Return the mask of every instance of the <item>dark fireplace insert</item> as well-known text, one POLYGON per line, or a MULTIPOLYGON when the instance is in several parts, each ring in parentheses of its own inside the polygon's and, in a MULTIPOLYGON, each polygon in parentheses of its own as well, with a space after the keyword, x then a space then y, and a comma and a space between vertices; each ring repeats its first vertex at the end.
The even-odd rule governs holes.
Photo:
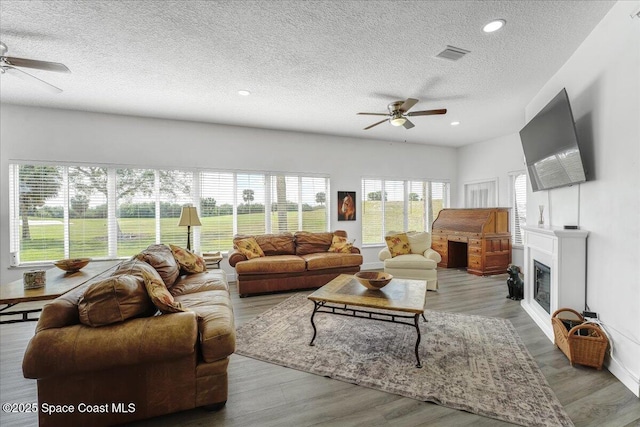
POLYGON ((543 264, 536 260, 534 260, 534 298, 542 308, 544 308, 546 312, 550 314, 550 274, 551 272, 550 267, 543 264))

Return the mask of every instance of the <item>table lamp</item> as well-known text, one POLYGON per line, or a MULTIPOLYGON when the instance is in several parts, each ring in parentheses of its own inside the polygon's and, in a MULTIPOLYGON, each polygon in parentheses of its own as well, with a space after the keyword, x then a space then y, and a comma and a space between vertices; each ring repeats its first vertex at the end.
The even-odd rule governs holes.
POLYGON ((182 207, 181 215, 179 221, 178 226, 187 226, 187 250, 191 250, 190 246, 190 242, 191 226, 200 226, 202 225, 199 219, 196 207, 189 206, 182 207))

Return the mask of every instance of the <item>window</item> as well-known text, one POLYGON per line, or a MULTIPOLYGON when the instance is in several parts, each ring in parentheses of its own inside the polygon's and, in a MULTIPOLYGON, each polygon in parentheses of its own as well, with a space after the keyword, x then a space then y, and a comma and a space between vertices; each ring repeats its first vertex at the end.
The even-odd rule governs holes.
POLYGON ((10 164, 10 251, 19 253, 20 262, 41 262, 70 257, 114 258, 134 255, 153 243, 169 243, 186 246, 186 229, 177 225, 182 206, 192 205, 198 208, 202 225, 193 229, 193 249, 208 251, 226 251, 231 248, 233 235, 302 230, 313 231, 327 231, 329 222, 326 196, 329 184, 327 177, 210 171, 165 170, 77 165, 10 164))
POLYGON ((497 206, 497 179, 494 180, 470 183, 465 184, 465 208, 473 208, 492 207, 497 206))
POLYGON ((200 218, 203 227, 195 227, 194 239, 195 247, 201 247, 204 251, 227 250, 231 248, 234 231, 234 208, 235 204, 234 191, 235 174, 227 172, 200 172, 200 218))
POLYGON ((265 219, 265 175, 257 174, 236 174, 237 192, 236 191, 237 214, 237 234, 261 234, 265 233, 266 228, 265 219))
POLYGON ((526 223, 526 200, 527 178, 525 172, 515 172, 515 173, 510 174, 511 213, 512 211, 511 218, 512 242, 515 245, 523 245, 521 226, 526 223))
POLYGON ((362 226, 363 244, 377 244, 384 243, 384 235, 391 231, 404 231, 413 230, 430 231, 432 222, 442 208, 449 205, 449 184, 440 182, 397 180, 362 179, 362 226))

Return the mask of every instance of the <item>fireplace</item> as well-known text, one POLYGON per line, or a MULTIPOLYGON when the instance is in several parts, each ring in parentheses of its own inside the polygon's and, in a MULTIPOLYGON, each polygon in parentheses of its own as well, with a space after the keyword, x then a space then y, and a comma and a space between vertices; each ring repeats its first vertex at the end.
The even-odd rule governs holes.
POLYGON ((551 294, 551 271, 550 267, 534 259, 534 299, 547 313, 551 314, 550 308, 551 302, 550 298, 551 294))
POLYGON ((531 317, 553 343, 554 337, 551 321, 552 314, 560 308, 572 308, 576 310, 583 309, 585 301, 586 263, 586 244, 588 232, 581 230, 568 230, 546 227, 532 227, 524 226, 524 298, 521 303, 522 307, 531 317))

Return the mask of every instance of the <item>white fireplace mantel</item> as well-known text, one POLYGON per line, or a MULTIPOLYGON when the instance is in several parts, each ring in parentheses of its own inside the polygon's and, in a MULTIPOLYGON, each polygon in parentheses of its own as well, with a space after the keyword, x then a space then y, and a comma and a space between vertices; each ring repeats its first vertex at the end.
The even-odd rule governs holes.
POLYGON ((522 228, 524 232, 524 298, 521 302, 522 307, 538 325, 552 342, 554 339, 550 316, 559 308, 571 308, 580 312, 584 309, 586 290, 586 242, 589 231, 579 230, 568 230, 549 227, 532 227, 526 226, 522 228), (534 299, 534 259, 551 268, 550 291, 550 314, 534 299))

